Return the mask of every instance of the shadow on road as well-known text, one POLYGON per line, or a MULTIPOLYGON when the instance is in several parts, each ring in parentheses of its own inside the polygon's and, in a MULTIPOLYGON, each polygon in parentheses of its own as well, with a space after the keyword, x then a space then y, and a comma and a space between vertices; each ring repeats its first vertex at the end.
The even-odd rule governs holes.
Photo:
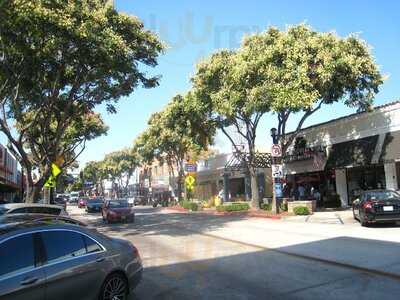
MULTIPOLYGON (((344 237, 339 237, 270 250, 253 249, 247 253, 204 259, 195 259, 184 262, 167 264, 146 268, 142 282, 131 299, 276 299, 397 299, 400 294, 400 276, 385 275, 384 272, 400 272, 400 268, 392 268, 399 265, 400 259, 398 255, 399 243, 344 237), (312 255, 321 259, 333 259, 342 263, 326 263, 318 259, 306 258, 298 255, 312 255), (345 266, 347 262, 361 267, 345 266), (379 271, 367 271, 368 267, 379 271)), ((239 246, 234 242, 224 241, 227 248, 239 246)))

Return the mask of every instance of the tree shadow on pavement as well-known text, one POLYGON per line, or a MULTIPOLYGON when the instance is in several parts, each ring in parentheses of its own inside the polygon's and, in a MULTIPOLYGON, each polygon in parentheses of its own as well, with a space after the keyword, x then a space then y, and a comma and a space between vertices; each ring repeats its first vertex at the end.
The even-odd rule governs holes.
POLYGON ((238 242, 224 240, 225 253, 196 253, 196 257, 186 256, 180 259, 180 254, 173 255, 168 259, 155 261, 155 265, 145 268, 143 279, 130 299, 140 300, 145 299, 307 299, 386 299, 397 299, 400 294, 400 267, 400 259, 398 255, 399 244, 397 243, 346 237, 338 237, 269 250, 249 246, 241 250, 245 253, 233 253, 228 249, 234 249, 241 246, 238 242), (393 272, 396 276, 386 276, 383 272, 393 272), (302 257, 303 255, 317 257, 317 259, 302 257), (331 263, 323 262, 324 259, 332 259, 331 263), (174 261, 175 257, 180 261, 174 261))

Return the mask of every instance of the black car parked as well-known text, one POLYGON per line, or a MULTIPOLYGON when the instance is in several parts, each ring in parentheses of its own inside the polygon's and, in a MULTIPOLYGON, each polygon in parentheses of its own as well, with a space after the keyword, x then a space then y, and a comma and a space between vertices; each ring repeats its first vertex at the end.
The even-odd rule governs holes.
POLYGON ((388 222, 393 223, 400 220, 400 195, 398 192, 391 190, 371 190, 367 191, 363 191, 358 199, 355 200, 352 205, 353 211, 353 215, 355 219, 359 220, 362 226, 367 226, 373 223, 388 222))
POLYGON ((42 216, 34 217, 30 215, 20 215, 14 220, 10 217, 1 219, 0 224, 0 300, 12 300, 27 299, 31 300, 64 299, 110 300, 117 299, 127 299, 128 295, 140 281, 142 272, 142 264, 137 248, 127 241, 107 237, 68 218, 55 216, 42 216))
POLYGON ((93 198, 95 199, 91 199, 87 200, 86 205, 86 212, 90 213, 95 212, 100 212, 102 211, 103 201, 101 198, 93 198))

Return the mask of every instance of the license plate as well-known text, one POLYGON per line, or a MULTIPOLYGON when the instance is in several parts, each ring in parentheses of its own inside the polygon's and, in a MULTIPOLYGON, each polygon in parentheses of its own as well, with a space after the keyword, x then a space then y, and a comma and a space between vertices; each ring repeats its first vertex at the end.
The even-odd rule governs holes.
POLYGON ((383 206, 383 211, 393 211, 394 210, 393 206, 383 206))

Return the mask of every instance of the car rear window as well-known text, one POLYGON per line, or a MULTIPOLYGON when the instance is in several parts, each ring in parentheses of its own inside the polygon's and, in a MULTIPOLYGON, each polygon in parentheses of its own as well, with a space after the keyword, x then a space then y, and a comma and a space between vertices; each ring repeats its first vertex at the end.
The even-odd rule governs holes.
POLYGON ((103 201, 100 199, 92 199, 87 202, 90 203, 101 204, 103 201))
POLYGON ((110 201, 109 206, 109 207, 114 208, 118 208, 129 207, 129 203, 126 201, 110 201))
POLYGON ((397 192, 391 191, 380 191, 378 192, 369 192, 365 194, 365 199, 370 200, 383 200, 387 199, 400 198, 400 196, 397 192))

